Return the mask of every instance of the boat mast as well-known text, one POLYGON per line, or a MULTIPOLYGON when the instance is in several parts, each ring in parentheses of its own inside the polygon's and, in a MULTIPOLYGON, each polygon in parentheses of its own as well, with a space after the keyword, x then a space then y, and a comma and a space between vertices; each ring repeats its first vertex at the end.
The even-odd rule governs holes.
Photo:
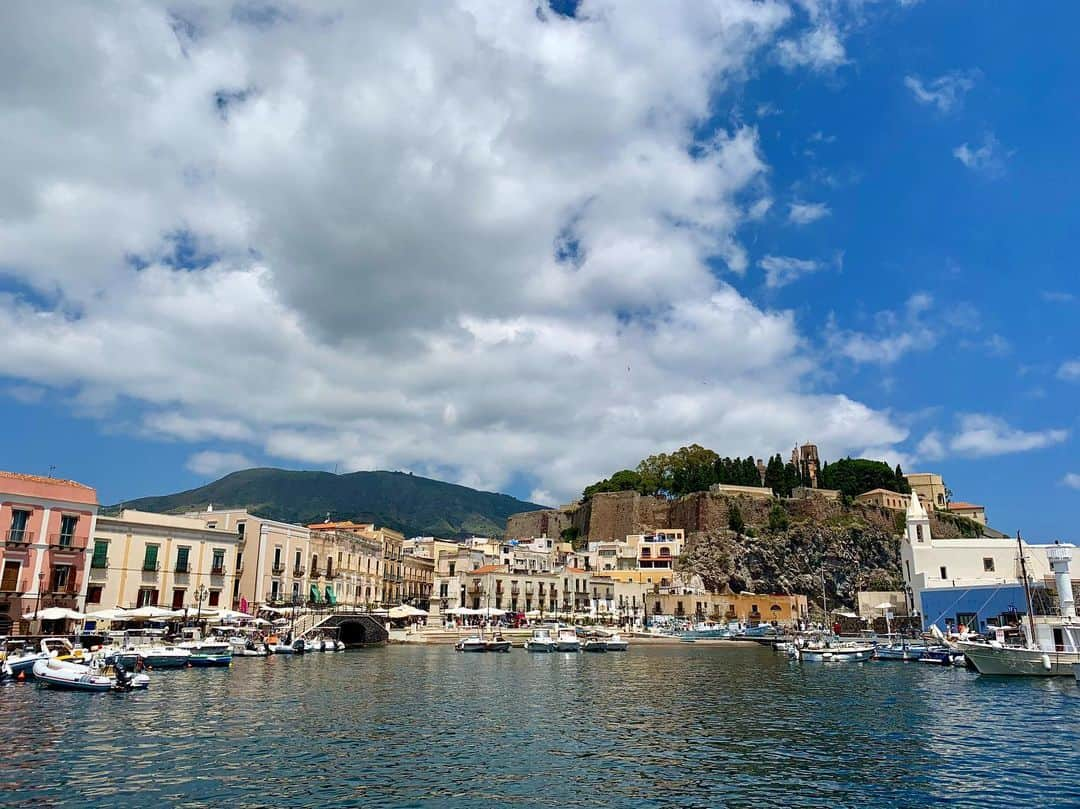
POLYGON ((823 610, 825 614, 825 623, 829 625, 829 616, 827 603, 826 583, 823 566, 820 572, 821 574, 823 601, 823 610))
POLYGON ((1021 536, 1019 530, 1017 534, 1017 539, 1022 576, 1027 608, 1029 625, 1030 631, 1029 644, 1033 649, 1036 645, 1036 634, 1033 613, 1033 605, 1021 536))

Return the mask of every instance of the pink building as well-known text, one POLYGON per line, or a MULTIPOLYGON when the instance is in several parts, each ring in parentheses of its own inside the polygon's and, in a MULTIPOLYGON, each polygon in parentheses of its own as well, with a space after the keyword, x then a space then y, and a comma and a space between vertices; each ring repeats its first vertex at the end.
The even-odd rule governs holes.
POLYGON ((85 603, 90 556, 89 548, 98 510, 96 490, 76 482, 10 472, 0 471, 0 598, 0 635, 22 632, 39 631, 40 627, 21 617, 52 605, 81 610, 85 603))

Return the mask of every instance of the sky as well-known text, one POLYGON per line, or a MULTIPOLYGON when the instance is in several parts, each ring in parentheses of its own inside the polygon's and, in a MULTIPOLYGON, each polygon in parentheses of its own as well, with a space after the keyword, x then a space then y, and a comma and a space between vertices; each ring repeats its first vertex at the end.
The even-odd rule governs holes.
POLYGON ((697 442, 727 456, 787 454, 796 442, 815 442, 826 460, 853 454, 943 474, 956 499, 985 505, 991 525, 1035 539, 1080 540, 1073 515, 1080 500, 1080 288, 1073 256, 1080 157, 1076 150, 1079 9, 1061 3, 1049 20, 1020 0, 959 4, 922 0, 729 0, 673 2, 419 2, 403 4, 216 2, 2 4, 0 22, 0 468, 72 478, 95 486, 103 503, 187 489, 249 465, 331 470, 399 469, 550 504, 570 501, 588 484, 649 455, 697 442))

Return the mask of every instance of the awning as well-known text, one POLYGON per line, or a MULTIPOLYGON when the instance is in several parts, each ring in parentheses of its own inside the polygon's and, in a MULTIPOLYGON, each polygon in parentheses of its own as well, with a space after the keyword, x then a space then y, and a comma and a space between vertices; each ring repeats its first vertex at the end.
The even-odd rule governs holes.
POLYGON ((321 603, 322 600, 319 588, 317 584, 310 584, 310 600, 315 603, 321 603))
POLYGON ((336 597, 331 586, 327 585, 325 589, 326 602, 332 606, 337 604, 336 597))
POLYGON ((23 616, 23 620, 32 620, 37 619, 50 621, 70 619, 75 620, 83 620, 86 616, 83 614, 67 608, 59 607, 48 607, 27 614, 23 616))

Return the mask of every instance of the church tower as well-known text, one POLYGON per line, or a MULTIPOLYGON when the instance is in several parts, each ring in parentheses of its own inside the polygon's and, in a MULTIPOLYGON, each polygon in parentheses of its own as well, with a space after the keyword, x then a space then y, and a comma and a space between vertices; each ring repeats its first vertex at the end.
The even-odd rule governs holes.
POLYGON ((906 537, 909 543, 913 546, 920 543, 928 543, 931 539, 929 516, 920 501, 917 492, 912 491, 910 502, 906 512, 906 537))

